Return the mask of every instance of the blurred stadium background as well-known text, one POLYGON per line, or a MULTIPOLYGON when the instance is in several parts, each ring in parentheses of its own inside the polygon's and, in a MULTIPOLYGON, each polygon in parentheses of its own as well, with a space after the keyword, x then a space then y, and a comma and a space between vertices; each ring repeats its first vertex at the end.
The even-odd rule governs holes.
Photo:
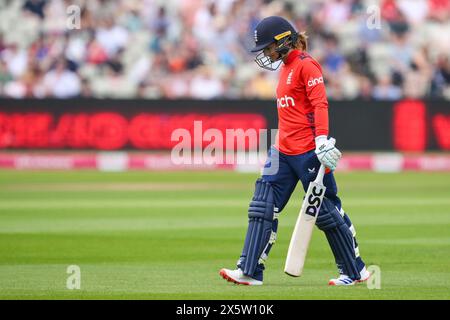
MULTIPOLYGON (((450 0, 304 0, 300 1, 250 0, 0 0, 0 298, 164 298, 233 299, 364 298, 449 298, 450 153, 450 0), (170 138, 175 129, 184 128, 193 135, 192 146, 208 146, 201 136, 195 136, 194 121, 202 121, 203 130, 214 128, 225 134, 226 129, 271 129, 277 127, 275 92, 277 73, 259 70, 248 51, 253 41, 253 29, 261 18, 271 15, 284 16, 309 35, 310 54, 321 62, 330 103, 331 131, 344 155, 338 167, 341 192, 360 234, 359 240, 369 263, 381 266, 384 290, 368 292, 364 286, 351 291, 327 291, 324 285, 334 271, 332 257, 321 235, 315 234, 303 279, 284 278, 281 269, 302 194, 298 189, 284 214, 278 242, 268 262, 267 280, 274 285, 252 291, 228 286, 216 275, 220 267, 231 267, 239 255, 246 224, 246 210, 259 169, 258 164, 213 164, 179 165, 172 161, 170 152, 177 143, 170 138), (66 267, 71 264, 80 265, 83 278, 80 291, 66 290, 66 267)), ((248 144, 239 152, 255 152, 248 144)))
MULTIPOLYGON (((252 55, 248 51, 253 42, 252 31, 262 16, 281 15, 290 19, 298 29, 308 33, 311 54, 322 63, 333 118, 332 131, 345 151, 396 151, 405 152, 448 151, 450 147, 448 110, 450 95, 450 0, 315 1, 225 0, 213 1, 199 0, 177 1, 141 0, 137 1, 1 0, 0 26, 0 147, 4 149, 127 150, 170 150, 176 143, 170 141, 170 134, 177 126, 192 129, 192 119, 209 119, 203 126, 218 128, 224 132, 225 128, 276 128, 276 110, 272 107, 277 79, 277 72, 267 72, 255 66, 252 55)), ((428 169, 449 170, 448 158, 412 158, 410 165, 401 155, 382 162, 395 168, 424 169, 423 161, 431 163, 428 169)), ((2 166, 12 166, 16 163, 46 163, 46 158, 31 162, 26 159, 2 156, 2 166)), ((363 164, 361 169, 372 169, 379 158, 363 157, 349 162, 363 164)), ((135 168, 145 168, 141 160, 127 160, 121 156, 135 168)), ((96 158, 91 157, 77 162, 95 164, 96 158)), ((60 166, 77 161, 62 159, 60 166)), ((162 161, 153 161, 146 161, 160 166, 162 161)))
POLYGON ((192 0, 183 1, 167 0, 67 1, 59 0, 1 0, 0 49, 0 96, 15 98, 62 98, 85 97, 108 98, 191 98, 195 99, 234 98, 272 98, 277 75, 257 70, 248 51, 253 41, 252 31, 261 18, 270 15, 281 15, 290 19, 298 30, 305 30, 310 36, 310 52, 323 66, 329 97, 333 99, 395 100, 407 97, 416 98, 442 98, 450 101, 450 21, 450 2, 446 0, 349 0, 331 1, 309 0, 299 1, 243 0, 220 0, 214 1, 192 0), (80 29, 67 30, 68 10, 71 5, 80 6, 80 29), (368 29, 367 24, 371 12, 366 9, 377 4, 382 20, 379 28, 368 29))

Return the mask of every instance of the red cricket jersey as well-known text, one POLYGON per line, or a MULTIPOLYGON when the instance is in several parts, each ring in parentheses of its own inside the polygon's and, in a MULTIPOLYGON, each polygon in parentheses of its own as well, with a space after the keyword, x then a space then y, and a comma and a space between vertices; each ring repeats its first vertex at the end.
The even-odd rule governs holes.
POLYGON ((278 128, 278 140, 275 145, 278 150, 287 155, 297 155, 315 149, 315 142, 314 137, 322 135, 328 135, 328 104, 321 66, 310 56, 306 53, 299 50, 293 50, 289 54, 281 68, 277 90, 278 128))

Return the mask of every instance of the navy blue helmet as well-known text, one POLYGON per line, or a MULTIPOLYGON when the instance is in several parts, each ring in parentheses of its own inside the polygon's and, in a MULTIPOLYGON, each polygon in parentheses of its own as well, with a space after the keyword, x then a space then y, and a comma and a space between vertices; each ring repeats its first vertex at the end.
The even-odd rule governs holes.
POLYGON ((284 55, 288 52, 291 47, 290 45, 296 42, 298 37, 298 33, 290 23, 284 18, 277 16, 271 16, 265 18, 259 22, 254 31, 255 46, 250 50, 253 52, 260 52, 255 59, 255 62, 261 67, 270 70, 276 70, 279 66, 284 55), (274 60, 267 56, 265 56, 263 50, 273 43, 276 43, 276 51, 278 54, 278 58, 274 60), (275 68, 272 64, 277 61, 280 61, 280 62, 275 68))

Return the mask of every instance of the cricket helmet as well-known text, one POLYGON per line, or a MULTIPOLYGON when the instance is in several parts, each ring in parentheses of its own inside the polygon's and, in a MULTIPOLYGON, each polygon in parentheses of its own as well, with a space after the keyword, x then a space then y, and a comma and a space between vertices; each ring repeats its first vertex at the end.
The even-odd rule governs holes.
POLYGON ((267 56, 265 56, 263 52, 260 52, 255 59, 255 62, 261 67, 270 70, 276 70, 281 63, 274 68, 272 64, 277 61, 281 60, 291 47, 291 44, 296 42, 298 37, 298 33, 291 24, 284 18, 277 16, 269 16, 259 22, 254 31, 255 46, 251 50, 251 52, 257 52, 262 51, 267 47, 273 43, 277 44, 275 51, 279 54, 277 59, 273 61, 267 56))

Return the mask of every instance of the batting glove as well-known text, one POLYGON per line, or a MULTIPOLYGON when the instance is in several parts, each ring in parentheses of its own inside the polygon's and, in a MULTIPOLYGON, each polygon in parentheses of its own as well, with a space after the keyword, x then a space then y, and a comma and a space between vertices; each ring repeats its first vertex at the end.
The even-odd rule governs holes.
POLYGON ((315 152, 321 164, 330 169, 334 171, 336 169, 338 161, 341 159, 342 155, 340 151, 335 147, 336 140, 333 138, 327 139, 327 136, 323 135, 315 137, 316 148, 315 152))

